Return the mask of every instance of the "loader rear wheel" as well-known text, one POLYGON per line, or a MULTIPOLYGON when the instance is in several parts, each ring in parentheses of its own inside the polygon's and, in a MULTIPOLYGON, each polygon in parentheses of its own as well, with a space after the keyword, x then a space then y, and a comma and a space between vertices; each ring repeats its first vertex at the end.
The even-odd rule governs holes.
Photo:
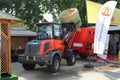
POLYGON ((67 64, 70 66, 74 65, 76 61, 76 55, 74 54, 70 54, 72 55, 68 55, 70 56, 66 58, 67 64))
POLYGON ((31 70, 35 68, 35 64, 22 64, 23 68, 26 70, 31 70))
POLYGON ((60 57, 58 56, 54 56, 52 63, 52 65, 48 65, 48 69, 49 71, 54 73, 59 71, 60 69, 60 57))

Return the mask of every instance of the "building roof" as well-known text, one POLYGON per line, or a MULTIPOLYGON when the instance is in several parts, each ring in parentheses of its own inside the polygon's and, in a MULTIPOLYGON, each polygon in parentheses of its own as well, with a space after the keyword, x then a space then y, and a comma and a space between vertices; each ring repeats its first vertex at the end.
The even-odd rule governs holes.
MULTIPOLYGON (((109 33, 120 33, 120 26, 110 26, 108 32, 109 33)), ((91 28, 95 28, 97 26, 91 26, 93 27, 88 27, 91 28)))
POLYGON ((4 12, 0 11, 0 19, 5 19, 15 21, 22 21, 18 18, 16 18, 16 17, 4 12))
POLYGON ((11 36, 36 36, 36 32, 35 32, 28 30, 27 30, 23 28, 11 28, 11 36))

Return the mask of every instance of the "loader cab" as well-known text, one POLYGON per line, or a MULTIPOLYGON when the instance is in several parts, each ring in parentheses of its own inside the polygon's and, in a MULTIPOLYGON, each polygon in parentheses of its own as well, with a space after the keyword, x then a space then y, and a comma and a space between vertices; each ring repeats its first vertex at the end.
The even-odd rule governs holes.
POLYGON ((36 25, 37 39, 39 40, 52 39, 60 39, 61 37, 62 32, 61 31, 61 26, 57 23, 53 23, 47 22, 45 23, 37 23, 36 25))

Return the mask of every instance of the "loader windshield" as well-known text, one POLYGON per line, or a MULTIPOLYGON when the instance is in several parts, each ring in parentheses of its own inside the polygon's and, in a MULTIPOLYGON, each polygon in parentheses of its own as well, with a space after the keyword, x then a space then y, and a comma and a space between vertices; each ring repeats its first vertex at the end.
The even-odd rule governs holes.
POLYGON ((43 39, 47 39, 52 38, 52 25, 50 24, 40 24, 39 26, 38 24, 36 28, 37 32, 37 39, 40 39, 38 40, 43 39))
POLYGON ((37 35, 37 39, 41 40, 46 39, 61 39, 61 35, 62 37, 61 33, 62 35, 61 26, 59 24, 55 23, 39 23, 41 24, 36 24, 37 35))

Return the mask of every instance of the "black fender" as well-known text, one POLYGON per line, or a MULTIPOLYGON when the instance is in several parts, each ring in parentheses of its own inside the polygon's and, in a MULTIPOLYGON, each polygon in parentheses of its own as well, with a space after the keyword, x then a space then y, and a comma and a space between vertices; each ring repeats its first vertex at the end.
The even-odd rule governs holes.
POLYGON ((76 56, 76 54, 73 50, 69 49, 66 49, 65 51, 64 58, 66 59, 67 58, 73 54, 75 54, 76 56))
POLYGON ((48 65, 52 65, 52 62, 55 55, 59 56, 61 60, 62 53, 61 50, 54 50, 56 51, 52 51, 47 54, 48 57, 49 55, 49 58, 48 65))

